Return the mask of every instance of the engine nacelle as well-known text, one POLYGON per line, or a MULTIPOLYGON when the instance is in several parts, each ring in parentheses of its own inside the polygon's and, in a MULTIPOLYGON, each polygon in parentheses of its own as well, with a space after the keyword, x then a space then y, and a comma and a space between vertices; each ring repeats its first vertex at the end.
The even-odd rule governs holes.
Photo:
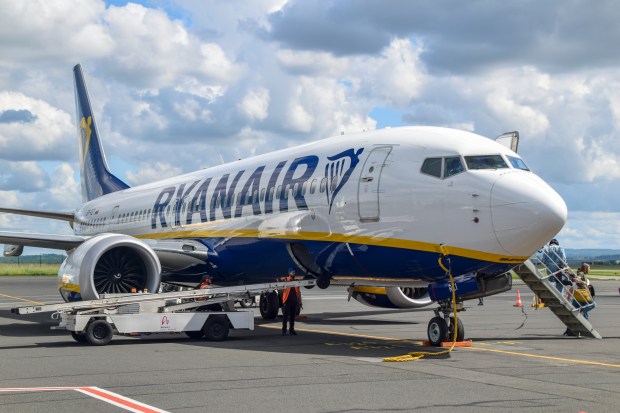
POLYGON ((58 283, 61 294, 66 301, 86 300, 97 299, 101 293, 129 293, 133 290, 154 292, 158 291, 161 278, 161 266, 158 258, 154 251, 144 242, 131 236, 119 234, 102 234, 87 240, 70 253, 59 269, 58 278, 58 283))
POLYGON ((22 255, 24 247, 21 245, 15 245, 5 244, 4 246, 4 250, 3 255, 6 257, 17 257, 22 255))
POLYGON ((374 307, 391 308, 421 308, 430 305, 432 301, 429 296, 426 288, 394 287, 380 287, 358 286, 353 288, 351 296, 359 302, 366 305, 374 307))

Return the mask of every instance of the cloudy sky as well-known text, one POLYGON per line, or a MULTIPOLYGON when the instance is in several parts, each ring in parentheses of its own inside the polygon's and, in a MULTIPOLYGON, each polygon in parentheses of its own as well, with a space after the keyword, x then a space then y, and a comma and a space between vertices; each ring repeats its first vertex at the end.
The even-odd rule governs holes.
MULTIPOLYGON (((569 207, 569 222, 560 235, 562 244, 570 248, 620 248, 620 52, 620 4, 616 1, 500 1, 324 0, 320 1, 272 0, 147 0, 138 2, 87 0, 0 0, 0 202, 3 206, 70 211, 80 203, 72 66, 82 63, 111 170, 132 186, 231 160, 348 132, 406 125, 437 125, 469 130, 489 137, 517 129, 521 134, 520 152, 530 167, 562 194, 569 207)), ((0 230, 71 233, 65 223, 0 214, 0 230)))

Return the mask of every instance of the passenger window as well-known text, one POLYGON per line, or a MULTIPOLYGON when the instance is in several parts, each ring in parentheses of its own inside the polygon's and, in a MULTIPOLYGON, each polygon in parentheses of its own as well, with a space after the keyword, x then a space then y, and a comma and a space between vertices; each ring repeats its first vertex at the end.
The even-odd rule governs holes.
POLYGON ((302 195, 306 196, 305 195, 307 191, 307 181, 302 184, 302 195))
POLYGON ((319 189, 320 193, 321 193, 325 192, 326 188, 326 186, 327 178, 323 177, 325 178, 322 178, 319 189))
POLYGON ((483 155, 479 156, 465 156, 465 160, 468 169, 472 170, 489 169, 495 169, 508 168, 508 166, 501 155, 483 155))
POLYGON ((267 199, 268 201, 272 201, 273 199, 274 192, 274 188, 272 187, 270 188, 269 189, 269 190, 267 194, 267 199))
POLYGON ((437 177, 437 178, 441 178, 441 174, 442 158, 438 157, 439 158, 429 158, 425 159, 422 165, 421 169, 421 173, 437 177))
POLYGON ((528 171, 530 170, 521 158, 510 156, 506 156, 513 167, 513 168, 528 171))
POLYGON ((317 180, 318 179, 314 179, 311 181, 310 188, 310 194, 314 194, 316 190, 317 180))
POLYGON ((336 189, 338 181, 338 177, 333 175, 331 185, 331 189, 332 193, 336 189))
POLYGON ((281 196, 282 185, 280 185, 277 187, 276 194, 276 199, 279 199, 281 196))
POLYGON ((464 168, 462 163, 460 157, 446 157, 444 160, 444 172, 443 177, 446 178, 460 173, 464 171, 464 168))
POLYGON ((263 202, 265 200, 265 196, 266 192, 265 188, 262 188, 260 194, 260 202, 263 202))

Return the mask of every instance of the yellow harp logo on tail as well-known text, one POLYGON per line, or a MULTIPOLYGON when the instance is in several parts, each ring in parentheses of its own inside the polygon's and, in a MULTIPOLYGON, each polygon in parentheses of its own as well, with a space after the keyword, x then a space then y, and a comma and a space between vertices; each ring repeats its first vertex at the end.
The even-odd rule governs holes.
POLYGON ((90 115, 87 119, 83 116, 80 123, 80 129, 82 137, 84 143, 82 163, 84 163, 86 156, 88 152, 89 144, 92 132, 91 127, 92 122, 92 118, 90 115))

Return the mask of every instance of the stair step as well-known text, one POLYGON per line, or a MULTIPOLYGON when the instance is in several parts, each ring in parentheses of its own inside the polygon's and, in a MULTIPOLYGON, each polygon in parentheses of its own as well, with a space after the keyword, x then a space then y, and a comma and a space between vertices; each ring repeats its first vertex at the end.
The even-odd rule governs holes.
POLYGON ((513 271, 525 282, 525 284, 545 302, 545 306, 551 310, 564 324, 574 332, 583 336, 602 338, 588 321, 577 311, 572 311, 568 309, 573 307, 565 298, 556 296, 557 290, 555 284, 551 283, 545 279, 546 275, 540 272, 531 260, 528 260, 518 267, 513 271))

